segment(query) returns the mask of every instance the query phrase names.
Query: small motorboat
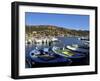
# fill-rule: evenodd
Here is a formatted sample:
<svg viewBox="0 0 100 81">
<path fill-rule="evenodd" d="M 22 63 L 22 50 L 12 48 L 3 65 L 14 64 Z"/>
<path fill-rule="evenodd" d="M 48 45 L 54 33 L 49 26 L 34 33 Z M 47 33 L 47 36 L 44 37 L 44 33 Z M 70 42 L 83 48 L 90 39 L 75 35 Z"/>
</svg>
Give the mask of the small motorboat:
<svg viewBox="0 0 100 81">
<path fill-rule="evenodd" d="M 70 62 L 70 60 L 60 55 L 53 53 L 49 52 L 48 53 L 46 48 L 45 51 L 43 49 L 42 52 L 39 50 L 34 49 L 36 50 L 32 50 L 29 55 L 31 63 L 34 62 L 34 64 L 50 64 L 54 63 L 52 64 L 57 63 L 64 63 L 69 64 Z"/>
<path fill-rule="evenodd" d="M 68 44 L 67 49 L 71 50 L 75 52 L 83 53 L 87 53 L 85 54 L 89 53 L 89 47 L 85 46 L 87 45 L 82 46 L 76 45 L 69 45 Z"/>
<path fill-rule="evenodd" d="M 82 40 L 87 40 L 88 42 L 89 38 L 90 37 L 80 37 L 77 39 Z"/>
</svg>

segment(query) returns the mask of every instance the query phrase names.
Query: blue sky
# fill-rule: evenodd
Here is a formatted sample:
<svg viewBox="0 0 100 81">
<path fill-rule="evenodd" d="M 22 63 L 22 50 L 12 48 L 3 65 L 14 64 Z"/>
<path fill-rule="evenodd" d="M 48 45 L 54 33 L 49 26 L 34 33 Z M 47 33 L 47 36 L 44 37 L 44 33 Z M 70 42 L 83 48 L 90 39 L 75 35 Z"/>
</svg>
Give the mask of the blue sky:
<svg viewBox="0 0 100 81">
<path fill-rule="evenodd" d="M 29 12 L 25 12 L 25 24 L 28 25 L 52 25 L 62 27 L 71 29 L 84 30 L 89 30 L 89 16 L 87 15 L 81 15 L 67 14 L 58 14 L 44 13 L 37 13 Z"/>
</svg>

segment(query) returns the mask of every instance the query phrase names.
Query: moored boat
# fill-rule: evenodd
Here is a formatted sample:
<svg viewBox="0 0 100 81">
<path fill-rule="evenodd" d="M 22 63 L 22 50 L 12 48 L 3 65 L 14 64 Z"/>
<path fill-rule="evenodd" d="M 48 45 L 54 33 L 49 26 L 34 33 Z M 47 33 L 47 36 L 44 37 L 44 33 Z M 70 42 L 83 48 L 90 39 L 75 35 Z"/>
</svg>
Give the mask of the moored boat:
<svg viewBox="0 0 100 81">
<path fill-rule="evenodd" d="M 56 54 L 52 52 L 52 53 L 47 51 L 49 51 L 46 47 L 45 49 L 41 50 L 43 49 L 39 50 L 35 49 L 30 52 L 29 54 L 30 64 L 33 65 L 39 65 L 40 64 L 41 65 L 42 63 L 42 67 L 44 65 L 45 66 L 47 66 L 43 64 L 49 64 L 49 65 L 56 64 L 64 64 L 69 65 L 70 64 L 70 60 L 60 55 Z"/>
<path fill-rule="evenodd" d="M 69 45 L 65 47 L 68 48 L 68 49 L 73 51 L 76 52 L 83 53 L 87 53 L 85 54 L 89 53 L 89 47 L 85 45 Z"/>
</svg>

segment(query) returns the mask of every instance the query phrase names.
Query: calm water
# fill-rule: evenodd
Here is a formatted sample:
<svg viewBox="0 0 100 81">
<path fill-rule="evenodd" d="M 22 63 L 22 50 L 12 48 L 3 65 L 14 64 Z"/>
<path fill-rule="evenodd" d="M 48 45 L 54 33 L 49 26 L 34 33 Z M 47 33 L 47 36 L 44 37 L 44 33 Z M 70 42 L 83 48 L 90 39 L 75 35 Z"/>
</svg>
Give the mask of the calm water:
<svg viewBox="0 0 100 81">
<path fill-rule="evenodd" d="M 52 42 L 51 44 L 50 43 L 44 43 L 44 44 L 29 44 L 29 45 L 26 45 L 26 48 L 25 51 L 27 52 L 25 54 L 26 55 L 26 58 L 29 58 L 29 54 L 31 51 L 34 50 L 35 48 L 38 47 L 38 49 L 49 48 L 49 47 L 57 46 L 57 47 L 63 47 L 63 46 L 72 45 L 73 44 L 83 45 L 85 41 L 84 40 L 79 40 L 77 37 L 57 37 L 58 38 L 59 42 Z M 89 64 L 89 56 L 87 56 L 87 58 L 85 58 L 83 62 L 80 63 L 84 65 L 84 64 L 86 65 Z M 75 59 L 73 63 L 75 63 L 74 65 L 80 65 L 80 64 L 77 64 L 75 63 Z M 28 67 L 29 68 L 29 66 L 27 66 L 27 64 L 25 64 L 27 68 Z M 80 59 L 79 59 L 80 60 Z M 80 62 L 80 61 L 79 61 Z"/>
<path fill-rule="evenodd" d="M 54 46 L 61 47 L 74 44 L 76 44 L 81 45 L 85 42 L 80 40 L 76 37 L 57 37 L 59 41 L 60 42 L 53 42 L 50 46 L 49 43 L 45 44 L 47 43 L 41 44 L 30 44 L 26 46 L 26 55 L 28 55 L 30 51 L 31 51 L 36 47 L 38 47 L 40 49 L 47 47 L 47 48 L 51 46 L 52 48 Z"/>
</svg>

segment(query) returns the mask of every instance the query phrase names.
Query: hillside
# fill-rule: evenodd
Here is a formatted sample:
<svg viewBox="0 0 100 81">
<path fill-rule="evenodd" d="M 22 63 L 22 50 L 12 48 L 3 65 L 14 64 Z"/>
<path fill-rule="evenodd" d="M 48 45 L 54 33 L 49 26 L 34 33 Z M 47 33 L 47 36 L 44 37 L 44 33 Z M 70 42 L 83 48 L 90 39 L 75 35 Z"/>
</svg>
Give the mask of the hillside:
<svg viewBox="0 0 100 81">
<path fill-rule="evenodd" d="M 34 34 L 34 32 L 38 34 L 36 35 L 45 36 L 89 36 L 89 31 L 83 30 L 78 30 L 68 29 L 61 27 L 54 26 L 48 25 L 38 25 L 34 26 L 26 26 L 26 34 Z"/>
</svg>

